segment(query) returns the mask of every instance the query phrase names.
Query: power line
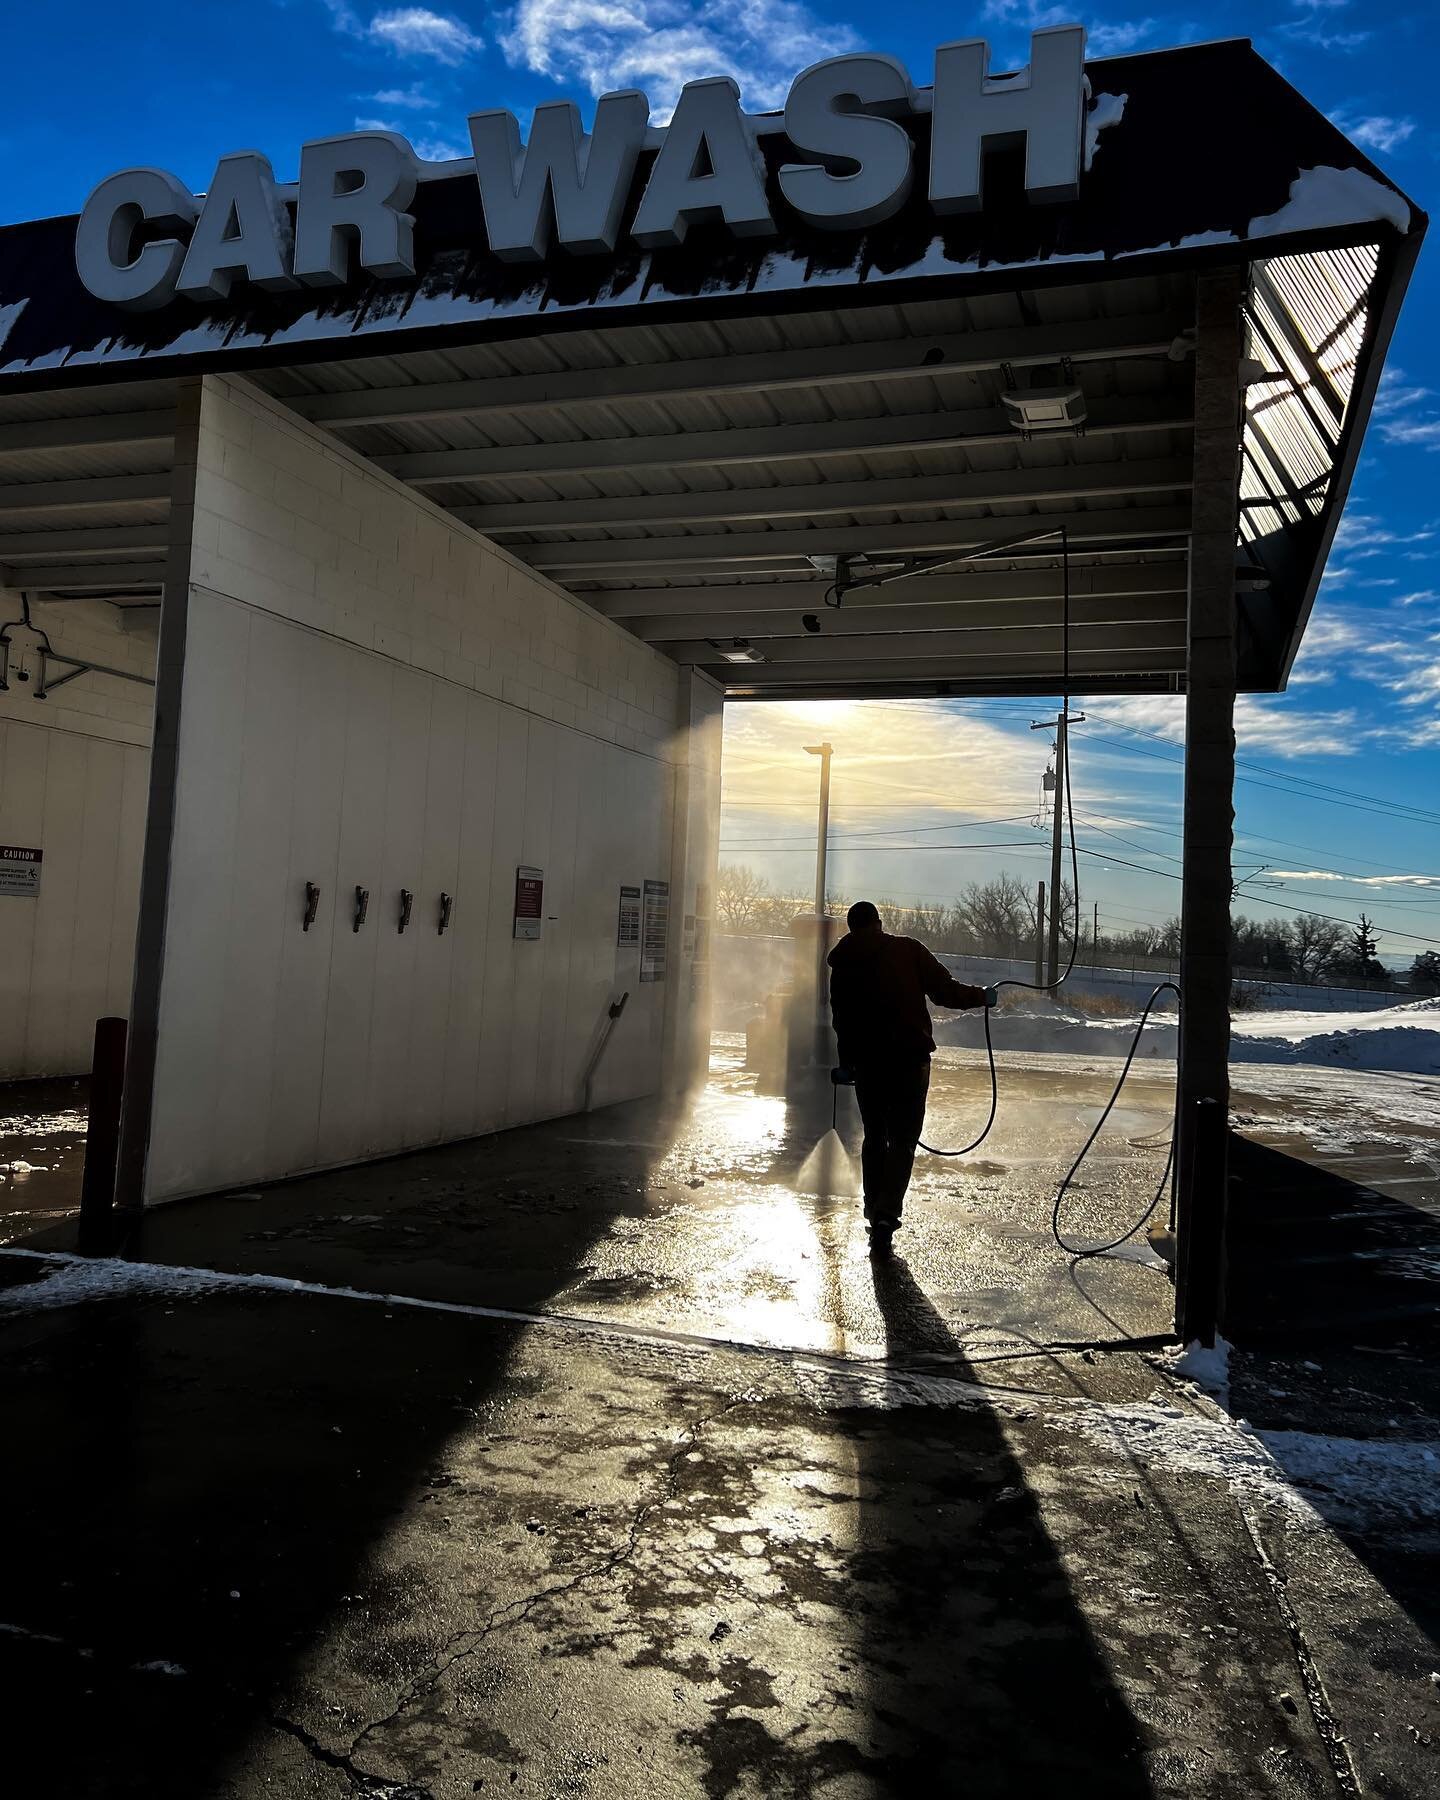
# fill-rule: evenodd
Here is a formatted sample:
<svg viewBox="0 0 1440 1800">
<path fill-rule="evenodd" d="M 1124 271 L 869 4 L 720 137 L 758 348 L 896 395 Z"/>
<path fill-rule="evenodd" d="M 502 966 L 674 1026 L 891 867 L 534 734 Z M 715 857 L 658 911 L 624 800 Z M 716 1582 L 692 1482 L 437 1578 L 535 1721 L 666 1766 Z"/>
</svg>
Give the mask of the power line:
<svg viewBox="0 0 1440 1800">
<path fill-rule="evenodd" d="M 1237 776 L 1236 780 L 1247 780 L 1250 784 L 1294 795 L 1298 790 L 1303 796 L 1338 805 L 1356 805 L 1360 810 L 1385 812 L 1388 816 L 1405 817 L 1417 822 L 1440 824 L 1440 814 L 1386 798 L 1344 788 L 1239 757 L 1235 757 L 1235 768 L 1250 769 L 1292 785 L 1275 789 L 1272 783 Z M 1094 717 L 1116 729 L 1160 743 L 1170 743 L 1164 736 L 1104 715 L 1091 713 Z M 1098 734 L 1092 734 L 1091 741 L 1109 742 L 1137 754 L 1148 754 L 1166 762 L 1184 764 L 1183 750 L 1178 756 L 1141 751 L 1138 746 L 1122 744 Z"/>
</svg>

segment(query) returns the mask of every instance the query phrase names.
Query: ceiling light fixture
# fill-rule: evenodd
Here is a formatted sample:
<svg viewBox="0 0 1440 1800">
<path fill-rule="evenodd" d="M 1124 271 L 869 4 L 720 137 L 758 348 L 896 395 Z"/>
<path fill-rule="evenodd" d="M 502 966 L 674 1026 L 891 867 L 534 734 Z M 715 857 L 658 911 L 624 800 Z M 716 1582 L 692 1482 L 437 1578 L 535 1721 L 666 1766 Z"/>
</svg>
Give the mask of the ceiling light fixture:
<svg viewBox="0 0 1440 1800">
<path fill-rule="evenodd" d="M 765 660 L 761 653 L 746 640 L 737 638 L 726 643 L 715 640 L 707 640 L 723 660 L 736 664 L 759 663 Z"/>
</svg>

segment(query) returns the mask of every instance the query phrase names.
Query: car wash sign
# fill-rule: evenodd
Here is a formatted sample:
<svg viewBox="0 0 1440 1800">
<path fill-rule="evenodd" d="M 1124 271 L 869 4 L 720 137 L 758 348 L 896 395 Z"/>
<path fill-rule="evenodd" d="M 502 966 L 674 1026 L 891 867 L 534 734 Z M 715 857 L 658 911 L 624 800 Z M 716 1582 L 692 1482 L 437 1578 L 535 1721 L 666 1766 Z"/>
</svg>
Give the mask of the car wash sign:
<svg viewBox="0 0 1440 1800">
<path fill-rule="evenodd" d="M 935 54 L 932 86 L 918 88 L 901 62 L 880 54 L 853 54 L 819 62 L 796 77 L 781 114 L 746 115 L 729 76 L 686 83 L 668 125 L 653 129 L 646 95 L 630 89 L 601 97 L 588 135 L 572 102 L 541 104 L 525 137 L 514 114 L 481 110 L 467 118 L 473 162 L 425 165 L 396 132 L 368 131 L 306 142 L 295 188 L 281 188 L 263 154 L 246 150 L 222 157 L 203 198 L 160 168 L 128 169 L 101 182 L 84 205 L 75 236 L 75 269 L 87 293 L 108 306 L 141 313 L 176 307 L 231 307 L 378 282 L 412 282 L 425 273 L 425 187 L 468 183 L 471 201 L 452 191 L 432 231 L 448 252 L 480 252 L 520 271 L 568 265 L 570 282 L 586 262 L 620 263 L 622 286 L 638 261 L 683 250 L 696 227 L 710 227 L 739 245 L 764 246 L 815 233 L 833 238 L 875 231 L 904 210 L 939 222 L 984 208 L 987 156 L 1000 149 L 1022 158 L 1021 204 L 1043 206 L 1075 198 L 1080 183 L 1087 100 L 1084 29 L 1066 25 L 1033 34 L 1029 66 L 1014 75 L 992 76 L 983 40 L 948 43 Z M 274 313 L 272 339 L 295 309 Z"/>
</svg>

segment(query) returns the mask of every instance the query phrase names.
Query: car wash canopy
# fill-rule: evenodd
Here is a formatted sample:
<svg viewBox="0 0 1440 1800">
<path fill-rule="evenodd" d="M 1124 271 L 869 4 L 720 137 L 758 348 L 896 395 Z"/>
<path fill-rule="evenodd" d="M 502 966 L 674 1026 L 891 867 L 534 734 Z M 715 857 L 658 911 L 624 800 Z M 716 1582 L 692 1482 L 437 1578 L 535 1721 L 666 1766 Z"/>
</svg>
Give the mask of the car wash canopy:
<svg viewBox="0 0 1440 1800">
<path fill-rule="evenodd" d="M 32 591 L 152 603 L 163 584 L 174 380 L 207 371 L 243 371 L 306 418 L 677 660 L 710 669 L 737 695 L 1049 691 L 1066 675 L 1091 691 L 1183 688 L 1194 478 L 1196 279 L 1238 266 L 1245 287 L 1241 475 L 1235 531 L 1241 686 L 1283 684 L 1317 584 L 1424 220 L 1365 157 L 1241 41 L 1087 64 L 1078 26 L 1036 33 L 1027 70 L 993 75 L 983 43 L 942 46 L 927 85 L 886 56 L 837 57 L 798 76 L 782 113 L 746 116 L 728 79 L 689 83 L 663 129 L 634 92 L 603 97 L 587 137 L 572 105 L 541 106 L 526 138 L 506 112 L 473 113 L 469 160 L 423 165 L 396 134 L 363 133 L 304 144 L 293 188 L 253 152 L 223 157 L 203 199 L 163 170 L 124 170 L 100 182 L 80 215 L 0 231 L 0 582 Z"/>
</svg>

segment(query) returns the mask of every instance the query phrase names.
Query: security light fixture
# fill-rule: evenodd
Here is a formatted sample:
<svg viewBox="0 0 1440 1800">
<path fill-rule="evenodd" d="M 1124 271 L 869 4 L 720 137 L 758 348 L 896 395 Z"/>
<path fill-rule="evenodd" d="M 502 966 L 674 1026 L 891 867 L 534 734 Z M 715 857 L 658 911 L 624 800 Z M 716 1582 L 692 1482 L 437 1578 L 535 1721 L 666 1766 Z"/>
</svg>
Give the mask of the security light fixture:
<svg viewBox="0 0 1440 1800">
<path fill-rule="evenodd" d="M 726 643 L 715 640 L 707 640 L 723 660 L 736 664 L 759 663 L 765 660 L 761 653 L 746 640 L 737 638 Z"/>
<path fill-rule="evenodd" d="M 1078 385 L 1019 389 L 1003 393 L 1002 398 L 1010 424 L 1028 436 L 1035 433 L 1074 430 L 1084 425 L 1089 413 L 1084 393 Z"/>
</svg>

